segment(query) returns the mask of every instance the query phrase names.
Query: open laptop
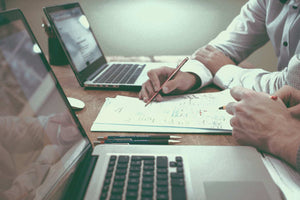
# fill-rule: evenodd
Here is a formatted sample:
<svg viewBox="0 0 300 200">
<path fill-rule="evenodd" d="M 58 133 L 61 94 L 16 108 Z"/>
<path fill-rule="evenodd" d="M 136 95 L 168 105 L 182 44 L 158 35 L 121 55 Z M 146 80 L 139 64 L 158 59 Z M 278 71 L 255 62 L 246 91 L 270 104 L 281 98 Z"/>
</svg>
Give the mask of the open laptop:
<svg viewBox="0 0 300 200">
<path fill-rule="evenodd" d="M 12 199 L 128 199 L 196 199 L 213 200 L 217 199 L 244 200 L 256 199 L 265 200 L 274 200 L 281 199 L 280 193 L 262 162 L 261 155 L 254 148 L 238 146 L 205 146 L 165 145 L 98 145 L 93 149 L 84 130 L 75 114 L 71 108 L 63 91 L 20 10 L 16 9 L 0 13 L 0 133 L 1 137 L 0 150 L 1 155 L 0 170 L 0 196 L 1 200 Z"/>
<path fill-rule="evenodd" d="M 147 72 L 151 69 L 165 66 L 176 67 L 176 63 L 157 63 L 149 62 L 145 63 L 123 62 L 113 62 L 107 63 L 106 59 L 94 35 L 88 20 L 79 3 L 72 3 L 70 4 L 58 5 L 50 7 L 46 7 L 43 9 L 58 39 L 81 86 L 87 87 L 106 88 L 115 88 L 127 90 L 139 90 L 144 82 L 148 79 Z"/>
</svg>

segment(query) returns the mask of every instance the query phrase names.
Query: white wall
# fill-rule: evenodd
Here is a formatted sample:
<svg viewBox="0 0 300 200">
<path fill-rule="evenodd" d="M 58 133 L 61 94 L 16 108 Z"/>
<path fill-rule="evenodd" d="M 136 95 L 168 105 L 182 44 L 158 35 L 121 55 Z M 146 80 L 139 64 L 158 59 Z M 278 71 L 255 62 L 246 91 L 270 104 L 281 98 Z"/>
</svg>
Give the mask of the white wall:
<svg viewBox="0 0 300 200">
<path fill-rule="evenodd" d="M 79 0 L 88 18 L 105 55 L 121 55 L 128 56 L 151 55 L 187 55 L 193 53 L 194 50 L 204 45 L 214 37 L 222 30 L 225 29 L 230 22 L 239 12 L 241 6 L 247 2 L 247 0 L 212 0 L 208 1 L 204 0 Z M 28 20 L 44 52 L 47 53 L 47 39 L 41 27 L 42 7 L 61 3 L 74 2 L 69 0 L 6 0 L 8 9 L 16 7 L 21 9 Z M 271 71 L 276 70 L 276 60 L 274 52 L 270 44 L 267 45 L 250 57 L 248 60 L 257 66 L 262 67 Z"/>
</svg>

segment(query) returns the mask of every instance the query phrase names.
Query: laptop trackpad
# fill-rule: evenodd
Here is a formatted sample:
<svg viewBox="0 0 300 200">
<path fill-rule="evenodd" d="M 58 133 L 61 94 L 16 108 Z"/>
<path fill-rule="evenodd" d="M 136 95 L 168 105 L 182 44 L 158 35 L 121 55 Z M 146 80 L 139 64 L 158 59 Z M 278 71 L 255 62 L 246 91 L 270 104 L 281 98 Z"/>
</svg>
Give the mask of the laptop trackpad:
<svg viewBox="0 0 300 200">
<path fill-rule="evenodd" d="M 208 200 L 221 200 L 219 199 L 226 200 L 251 200 L 255 199 L 264 200 L 270 200 L 270 199 L 263 183 L 259 182 L 246 181 L 244 182 L 204 182 L 204 187 L 207 199 Z"/>
</svg>

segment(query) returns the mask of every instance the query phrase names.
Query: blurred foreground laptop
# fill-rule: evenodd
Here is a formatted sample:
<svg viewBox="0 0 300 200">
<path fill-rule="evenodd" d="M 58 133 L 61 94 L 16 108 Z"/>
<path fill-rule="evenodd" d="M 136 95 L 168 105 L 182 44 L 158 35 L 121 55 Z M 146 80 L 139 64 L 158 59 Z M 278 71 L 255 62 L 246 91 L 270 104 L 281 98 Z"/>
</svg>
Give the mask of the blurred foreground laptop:
<svg viewBox="0 0 300 200">
<path fill-rule="evenodd" d="M 121 62 L 113 62 L 107 63 L 102 51 L 93 33 L 89 23 L 79 3 L 73 3 L 69 4 L 60 5 L 49 7 L 45 7 L 44 11 L 58 39 L 81 86 L 87 87 L 114 88 L 129 90 L 139 90 L 144 82 L 148 79 L 147 72 L 150 69 L 156 68 L 167 65 L 171 67 L 176 67 L 176 63 L 154 63 L 150 62 L 146 63 Z"/>
<path fill-rule="evenodd" d="M 93 149 L 85 132 L 67 100 L 65 95 L 20 10 L 11 10 L 0 14 L 0 118 L 1 142 L 0 151 L 1 155 L 0 174 L 0 199 L 91 199 L 195 199 L 214 200 L 218 199 L 237 200 L 275 200 L 280 199 L 280 192 L 272 180 L 261 159 L 261 154 L 251 147 L 233 146 L 133 145 L 98 145 Z"/>
</svg>

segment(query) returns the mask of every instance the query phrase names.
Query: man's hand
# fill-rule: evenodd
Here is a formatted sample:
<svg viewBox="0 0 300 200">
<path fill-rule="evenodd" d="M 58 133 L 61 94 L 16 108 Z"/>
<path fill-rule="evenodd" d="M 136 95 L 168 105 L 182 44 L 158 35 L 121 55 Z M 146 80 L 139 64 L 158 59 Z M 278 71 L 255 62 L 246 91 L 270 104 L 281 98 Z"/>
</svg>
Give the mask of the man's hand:
<svg viewBox="0 0 300 200">
<path fill-rule="evenodd" d="M 213 76 L 214 76 L 219 69 L 225 65 L 230 64 L 236 65 L 235 64 L 229 57 L 228 57 L 223 53 L 217 49 L 211 46 L 210 44 L 199 49 L 193 54 L 192 59 L 195 59 L 199 61 L 205 65 L 211 72 Z"/>
<path fill-rule="evenodd" d="M 142 101 L 147 102 L 154 94 L 154 93 L 158 91 L 160 87 L 170 75 L 174 70 L 174 68 L 166 67 L 161 67 L 161 68 L 150 70 L 147 75 L 148 75 L 149 79 L 142 85 L 142 89 L 139 93 L 139 99 L 144 100 Z M 168 81 L 162 89 L 162 93 L 167 94 L 178 94 L 183 93 L 189 90 L 195 85 L 197 81 L 196 77 L 197 76 L 190 73 L 184 72 L 179 71 L 175 76 L 174 78 Z M 161 101 L 163 100 L 162 95 L 158 94 L 155 99 L 157 101 Z"/>
<path fill-rule="evenodd" d="M 280 157 L 295 166 L 296 164 L 296 157 L 300 142 L 300 136 L 299 132 L 300 128 L 300 121 L 296 118 L 293 117 L 290 111 L 286 106 L 283 101 L 279 98 L 275 100 L 271 99 L 269 95 L 265 93 L 261 93 L 240 87 L 231 88 L 231 95 L 238 101 L 234 103 L 229 103 L 226 107 L 226 111 L 233 116 L 230 122 L 233 128 L 232 135 L 241 144 L 253 146 L 265 152 L 267 152 Z M 278 94 L 282 94 L 281 90 Z"/>
</svg>

